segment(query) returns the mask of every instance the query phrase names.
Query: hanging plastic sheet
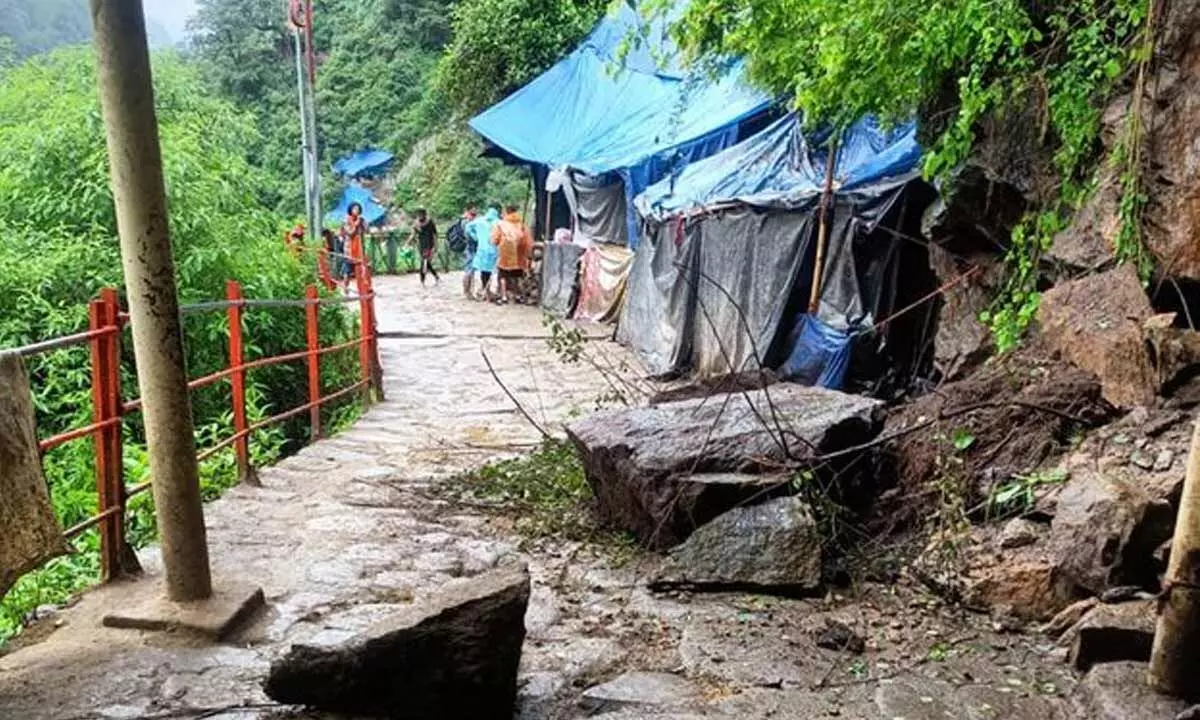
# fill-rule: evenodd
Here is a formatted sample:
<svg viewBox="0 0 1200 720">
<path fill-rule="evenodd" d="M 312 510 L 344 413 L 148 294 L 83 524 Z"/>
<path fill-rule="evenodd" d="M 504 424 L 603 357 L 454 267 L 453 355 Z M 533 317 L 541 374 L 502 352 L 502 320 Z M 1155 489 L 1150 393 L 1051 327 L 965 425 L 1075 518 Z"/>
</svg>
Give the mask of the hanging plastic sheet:
<svg viewBox="0 0 1200 720">
<path fill-rule="evenodd" d="M 813 237 L 811 213 L 781 213 L 739 208 L 704 218 L 699 224 L 701 235 L 698 263 L 695 318 L 691 365 L 701 377 L 756 370 L 764 366 L 797 283 L 807 289 L 811 273 L 810 246 Z"/>
<path fill-rule="evenodd" d="M 573 179 L 572 193 L 575 199 L 574 209 L 577 221 L 576 235 L 591 242 L 628 246 L 629 242 L 625 185 L 619 178 L 613 175 L 591 176 L 576 172 Z"/>
<path fill-rule="evenodd" d="M 644 242 L 637 251 L 631 272 L 627 294 L 618 328 L 618 340 L 632 348 L 653 375 L 664 376 L 683 372 L 690 361 L 695 314 L 694 301 L 698 267 L 694 259 L 699 249 L 699 227 L 677 219 L 648 229 Z"/>
<path fill-rule="evenodd" d="M 808 314 L 799 316 L 789 338 L 790 355 L 780 370 L 782 379 L 794 381 L 807 385 L 839 390 L 843 387 L 853 348 L 853 333 L 826 324 L 816 317 Z"/>
<path fill-rule="evenodd" d="M 329 225 L 339 225 L 345 221 L 350 205 L 356 202 L 362 206 L 364 218 L 369 225 L 379 225 L 386 219 L 387 209 L 377 203 L 371 192 L 357 182 L 353 182 L 344 190 L 340 204 L 325 215 L 325 223 Z"/>
<path fill-rule="evenodd" d="M 33 405 L 27 375 L 20 357 L 10 353 L 0 353 L 0 598 L 4 595 L 21 576 L 49 560 L 70 552 L 52 508 L 36 437 Z"/>
<path fill-rule="evenodd" d="M 582 262 L 580 295 L 575 317 L 596 322 L 609 322 L 615 320 L 620 314 L 630 273 L 634 259 L 634 253 L 623 247 L 612 245 L 595 245 L 585 251 Z"/>
<path fill-rule="evenodd" d="M 545 246 L 543 258 L 542 277 L 541 306 L 547 312 L 558 317 L 568 317 L 572 314 L 577 296 L 580 261 L 585 249 L 572 243 L 552 243 Z"/>
<path fill-rule="evenodd" d="M 394 155 L 387 151 L 372 149 L 362 149 L 333 163 L 333 169 L 336 175 L 352 178 L 368 178 L 381 176 L 389 170 L 394 159 Z"/>
</svg>

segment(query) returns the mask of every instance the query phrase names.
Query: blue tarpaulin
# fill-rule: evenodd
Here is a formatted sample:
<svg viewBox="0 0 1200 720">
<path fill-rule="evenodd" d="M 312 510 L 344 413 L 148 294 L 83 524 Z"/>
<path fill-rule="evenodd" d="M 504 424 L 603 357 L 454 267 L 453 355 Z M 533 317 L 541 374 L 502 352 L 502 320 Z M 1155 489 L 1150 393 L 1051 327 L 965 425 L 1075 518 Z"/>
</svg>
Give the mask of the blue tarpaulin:
<svg viewBox="0 0 1200 720">
<path fill-rule="evenodd" d="M 852 347 L 853 335 L 849 332 L 830 326 L 814 316 L 805 314 L 799 316 L 788 345 L 791 349 L 790 355 L 779 371 L 782 378 L 831 389 L 841 389 L 849 366 Z"/>
<path fill-rule="evenodd" d="M 339 225 L 344 222 L 351 204 L 358 202 L 363 208 L 363 216 L 369 225 L 379 225 L 386 219 L 387 210 L 376 202 L 369 190 L 355 183 L 348 186 L 344 191 L 339 205 L 324 216 L 326 224 Z"/>
<path fill-rule="evenodd" d="M 354 178 L 361 177 L 375 177 L 385 172 L 390 166 L 394 158 L 393 154 L 386 151 L 374 149 L 363 149 L 335 162 L 333 166 L 335 173 L 339 176 Z"/>
<path fill-rule="evenodd" d="M 742 65 L 733 63 L 721 77 L 690 76 L 670 59 L 676 52 L 667 35 L 668 19 L 657 18 L 621 64 L 620 47 L 642 24 L 637 12 L 622 1 L 617 10 L 605 18 L 580 47 L 534 81 L 470 121 L 471 127 L 494 145 L 522 161 L 558 170 L 567 168 L 597 175 L 614 171 L 622 177 L 630 200 L 652 183 L 685 163 L 713 154 L 738 141 L 738 124 L 769 109 L 772 98 L 746 85 Z M 636 215 L 629 204 L 630 238 L 636 237 Z M 661 68 L 655 58 L 668 58 Z"/>
<path fill-rule="evenodd" d="M 643 216 L 660 218 L 691 209 L 734 203 L 766 208 L 802 209 L 819 200 L 825 181 L 828 154 L 823 137 L 806 138 L 796 114 L 790 114 L 757 135 L 716 155 L 690 165 L 675 175 L 655 184 L 636 199 L 635 204 Z M 834 175 L 834 189 L 837 194 L 868 192 L 868 186 L 910 181 L 918 174 L 922 151 L 917 141 L 915 125 L 910 122 L 887 130 L 868 117 L 853 125 L 841 138 Z"/>
</svg>

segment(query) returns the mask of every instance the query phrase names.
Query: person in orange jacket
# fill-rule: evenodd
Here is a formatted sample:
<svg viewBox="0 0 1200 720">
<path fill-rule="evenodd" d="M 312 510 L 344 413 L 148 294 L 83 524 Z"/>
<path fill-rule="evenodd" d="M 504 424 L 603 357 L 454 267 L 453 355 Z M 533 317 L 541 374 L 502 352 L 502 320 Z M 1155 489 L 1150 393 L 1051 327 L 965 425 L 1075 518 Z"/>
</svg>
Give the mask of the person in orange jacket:
<svg viewBox="0 0 1200 720">
<path fill-rule="evenodd" d="M 504 217 L 494 228 L 492 234 L 492 242 L 498 249 L 498 263 L 500 296 L 498 302 L 503 303 L 510 302 L 518 289 L 520 281 L 528 267 L 533 245 L 532 236 L 524 223 L 516 205 L 507 205 Z"/>
</svg>

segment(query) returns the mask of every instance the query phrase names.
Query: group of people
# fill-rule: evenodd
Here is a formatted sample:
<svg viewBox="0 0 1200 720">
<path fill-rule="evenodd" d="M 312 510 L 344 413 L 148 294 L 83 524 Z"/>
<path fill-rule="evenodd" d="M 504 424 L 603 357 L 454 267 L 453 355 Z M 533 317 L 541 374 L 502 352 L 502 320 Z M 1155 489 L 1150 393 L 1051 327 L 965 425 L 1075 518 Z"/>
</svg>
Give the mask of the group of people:
<svg viewBox="0 0 1200 720">
<path fill-rule="evenodd" d="M 460 244 L 464 260 L 463 294 L 466 298 L 500 304 L 534 302 L 534 292 L 530 287 L 534 250 L 532 234 L 524 223 L 519 208 L 514 205 L 505 206 L 503 214 L 494 206 L 481 213 L 471 204 L 450 230 L 447 237 L 453 250 Z M 330 291 L 340 285 L 346 290 L 355 274 L 355 263 L 365 261 L 366 241 L 369 231 L 360 203 L 351 203 L 345 221 L 336 233 L 328 228 L 322 231 L 323 252 L 318 254 L 318 271 L 322 282 Z M 415 211 L 412 229 L 420 260 L 419 270 L 421 285 L 425 285 L 429 276 L 438 284 L 440 279 L 434 263 L 438 234 L 436 225 L 425 209 Z M 286 235 L 285 241 L 290 250 L 297 255 L 303 252 L 305 229 L 304 224 L 299 224 Z M 390 271 L 395 273 L 396 249 L 394 235 L 389 235 L 387 242 L 387 264 Z"/>
<path fill-rule="evenodd" d="M 505 206 L 503 216 L 496 207 L 489 207 L 481 216 L 474 205 L 467 207 L 455 227 L 464 235 L 463 292 L 465 297 L 499 304 L 516 303 L 522 304 L 533 300 L 528 291 L 526 282 L 531 276 L 534 248 L 532 234 L 524 223 L 519 208 L 514 205 Z M 476 275 L 479 281 L 478 293 L 475 288 Z M 497 281 L 493 290 L 493 277 Z"/>
</svg>

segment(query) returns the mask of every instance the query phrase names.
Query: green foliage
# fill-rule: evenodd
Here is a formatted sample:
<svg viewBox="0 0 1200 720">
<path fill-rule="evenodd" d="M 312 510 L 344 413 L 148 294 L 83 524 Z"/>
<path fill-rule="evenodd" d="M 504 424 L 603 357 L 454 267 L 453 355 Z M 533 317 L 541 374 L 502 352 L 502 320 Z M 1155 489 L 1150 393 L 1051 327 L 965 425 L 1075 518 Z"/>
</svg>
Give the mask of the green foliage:
<svg viewBox="0 0 1200 720">
<path fill-rule="evenodd" d="M 453 38 L 438 66 L 436 86 L 457 115 L 468 117 L 487 107 L 534 78 L 582 40 L 600 18 L 608 5 L 608 0 L 462 0 L 453 8 Z"/>
<path fill-rule="evenodd" d="M 1009 480 L 995 488 L 988 498 L 987 507 L 989 517 L 1000 518 L 1024 514 L 1033 508 L 1037 498 L 1037 491 L 1043 487 L 1064 484 L 1068 478 L 1067 472 L 1059 469 L 1042 472 L 1037 472 L 1025 475 L 1015 475 Z"/>
<path fill-rule="evenodd" d="M 518 531 L 530 538 L 553 537 L 570 540 L 594 539 L 596 530 L 584 504 L 593 496 L 584 475 L 582 462 L 574 446 L 566 440 L 546 439 L 539 448 L 530 454 L 486 465 L 455 484 L 457 492 L 513 516 Z"/>
<path fill-rule="evenodd" d="M 122 287 L 122 274 L 93 62 L 88 48 L 70 48 L 30 60 L 0 76 L 0 347 L 18 346 L 85 329 L 88 303 L 102 287 Z M 283 221 L 257 204 L 264 178 L 246 159 L 259 142 L 253 118 L 206 93 L 197 71 L 173 54 L 155 56 L 156 93 L 179 291 L 184 303 L 224 297 L 226 279 L 240 279 L 247 298 L 301 297 L 313 270 L 283 250 Z M 41 355 L 29 362 L 40 436 L 45 437 L 91 422 L 90 364 L 87 347 Z M 0 640 L 15 631 L 23 614 L 38 604 L 59 602 L 96 579 L 95 535 L 86 535 L 77 542 L 80 552 L 23 579 L 0 605 Z M 48 453 L 44 463 L 54 505 L 65 527 L 94 515 L 97 509 L 91 443 L 80 440 Z M 292 309 L 249 310 L 244 323 L 250 358 L 293 352 L 306 344 L 303 313 Z M 248 378 L 248 411 L 253 421 L 308 402 L 302 364 L 253 371 Z M 185 322 L 187 359 L 193 377 L 221 370 L 228 362 L 226 318 L 221 314 L 188 317 Z M 229 387 L 219 384 L 194 393 L 193 405 L 199 445 L 208 446 L 232 433 Z M 300 421 L 255 435 L 251 450 L 259 463 L 268 462 L 306 436 Z M 126 424 L 124 462 L 126 481 L 135 485 L 147 476 L 144 436 L 136 415 Z M 205 496 L 212 498 L 236 479 L 230 453 L 222 453 L 201 467 Z M 357 375 L 356 356 L 351 352 L 328 358 L 322 370 L 327 392 L 344 387 Z M 141 544 L 154 537 L 152 510 L 148 496 L 131 505 L 130 534 Z M 326 345 L 349 339 L 351 319 L 342 309 L 323 308 L 322 325 Z M 123 380 L 125 398 L 137 395 L 130 345 L 126 335 Z"/>
<path fill-rule="evenodd" d="M 1062 218 L 1087 198 L 1098 157 L 1102 109 L 1133 63 L 1147 60 L 1152 36 L 1148 0 L 1070 0 L 1049 4 L 1001 0 L 695 0 L 672 31 L 686 57 L 696 61 L 732 56 L 745 57 L 752 80 L 804 109 L 807 121 L 843 128 L 868 113 L 892 122 L 919 115 L 927 141 L 926 176 L 946 179 L 971 156 L 980 121 L 1034 103 L 1041 116 L 1041 135 L 1054 152 L 1054 162 L 1060 177 L 1060 196 L 1015 229 L 1008 256 L 1011 273 L 1005 289 L 988 319 L 1003 350 L 1014 345 L 1037 309 L 1037 264 Z M 1118 259 L 1145 263 L 1140 244 L 1140 213 L 1145 201 L 1137 180 L 1136 151 L 1124 161 L 1122 216 L 1125 227 L 1117 248 Z M 672 0 L 651 0 L 650 8 L 661 13 L 673 5 Z"/>
<path fill-rule="evenodd" d="M 91 35 L 91 19 L 86 0 L 0 0 L 0 35 L 9 39 L 13 55 L 18 59 L 45 52 L 60 46 L 87 42 Z M 0 68 L 3 64 L 4 50 L 0 47 Z"/>
<path fill-rule="evenodd" d="M 436 217 L 456 218 L 467 204 L 472 203 L 482 206 L 489 204 L 522 203 L 529 197 L 530 189 L 527 171 L 504 166 L 497 161 L 481 158 L 482 142 L 465 127 L 452 125 L 439 130 L 427 140 L 428 152 L 422 156 L 413 173 L 403 179 L 396 190 L 395 203 L 407 207 L 425 207 Z"/>
</svg>

